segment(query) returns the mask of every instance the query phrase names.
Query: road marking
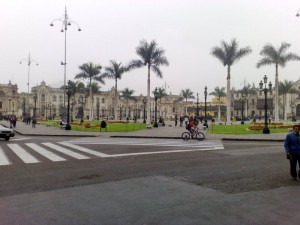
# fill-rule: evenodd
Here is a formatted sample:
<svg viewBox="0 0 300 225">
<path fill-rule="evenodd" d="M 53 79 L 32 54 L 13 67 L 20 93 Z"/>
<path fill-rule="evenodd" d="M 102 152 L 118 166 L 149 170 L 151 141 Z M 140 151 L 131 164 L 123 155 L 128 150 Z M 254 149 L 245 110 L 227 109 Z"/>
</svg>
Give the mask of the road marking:
<svg viewBox="0 0 300 225">
<path fill-rule="evenodd" d="M 86 148 L 79 146 L 74 145 L 74 144 L 62 142 L 58 142 L 61 144 L 65 146 L 70 147 L 83 152 L 97 156 L 102 157 L 106 157 L 109 155 L 96 151 Z"/>
<path fill-rule="evenodd" d="M 7 144 L 10 149 L 11 147 L 11 149 L 23 162 L 28 163 L 39 163 L 39 160 L 37 159 L 26 151 L 25 149 L 21 147 L 17 144 Z"/>
<path fill-rule="evenodd" d="M 131 156 L 142 155 L 157 154 L 174 153 L 188 152 L 201 151 L 210 151 L 214 150 L 225 149 L 222 147 L 214 147 L 213 149 L 211 148 L 203 149 L 199 149 L 177 150 L 160 151 L 154 152 L 147 152 L 131 153 L 117 154 L 111 155 L 106 156 L 108 157 L 118 157 Z"/>
<path fill-rule="evenodd" d="M 10 141 L 18 141 L 30 139 L 32 138 L 12 138 L 14 139 L 10 139 Z"/>
<path fill-rule="evenodd" d="M 0 148 L 0 165 L 10 165 L 11 164 L 6 155 L 1 147 Z"/>
<path fill-rule="evenodd" d="M 67 160 L 59 156 L 54 153 L 53 153 L 42 147 L 37 145 L 38 144 L 32 143 L 26 143 L 27 147 L 28 146 L 35 151 L 52 161 L 63 161 Z"/>
<path fill-rule="evenodd" d="M 91 158 L 84 155 L 77 153 L 63 147 L 47 142 L 48 143 L 42 143 L 42 144 L 51 148 L 55 150 L 70 156 L 80 160 L 83 159 L 87 159 Z"/>
</svg>

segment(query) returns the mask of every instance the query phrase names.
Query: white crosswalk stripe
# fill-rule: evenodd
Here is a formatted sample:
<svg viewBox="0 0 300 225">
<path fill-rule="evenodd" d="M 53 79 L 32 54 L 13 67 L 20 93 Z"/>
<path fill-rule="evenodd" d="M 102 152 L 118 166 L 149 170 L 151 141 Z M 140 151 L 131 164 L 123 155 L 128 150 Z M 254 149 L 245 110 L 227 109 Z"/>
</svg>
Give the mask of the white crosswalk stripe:
<svg viewBox="0 0 300 225">
<path fill-rule="evenodd" d="M 19 158 L 25 163 L 35 163 L 46 162 L 48 158 L 49 161 L 56 162 L 66 161 L 70 159 L 64 157 L 64 155 L 78 160 L 89 159 L 96 156 L 102 158 L 126 157 L 142 155 L 147 155 L 188 152 L 205 151 L 220 150 L 225 149 L 221 141 L 192 142 L 188 143 L 183 141 L 173 140 L 167 140 L 163 141 L 151 140 L 144 141 L 140 140 L 124 140 L 120 141 L 114 140 L 108 140 L 110 141 L 99 139 L 100 140 L 93 139 L 89 141 L 76 140 L 53 143 L 49 142 L 39 143 L 11 143 L 6 146 Z M 85 146 L 96 146 L 94 145 L 104 146 L 110 144 L 112 145 L 135 146 L 158 146 L 162 147 L 161 151 L 151 151 L 129 152 L 124 152 L 115 154 L 103 153 L 102 152 L 90 149 Z M 8 150 L 2 145 L 0 148 L 0 166 L 9 165 L 14 164 L 14 158 L 9 159 L 14 155 L 6 154 Z M 79 152 L 85 153 L 83 154 L 77 152 Z"/>
<path fill-rule="evenodd" d="M 34 143 L 26 143 L 26 145 L 35 151 L 52 161 L 65 161 L 66 159 L 59 156 L 54 153 L 53 153 L 42 147 Z"/>
<path fill-rule="evenodd" d="M 49 142 L 45 143 L 42 143 L 42 144 L 51 148 L 62 153 L 70 156 L 77 159 L 89 159 L 90 157 L 77 153 L 65 148 Z"/>
<path fill-rule="evenodd" d="M 9 160 L 1 147 L 0 148 L 0 165 L 10 165 L 11 164 Z"/>
<path fill-rule="evenodd" d="M 70 143 L 61 142 L 59 143 L 65 146 L 70 147 L 77 150 L 93 155 L 101 157 L 107 157 L 108 155 L 97 151 L 91 150 L 87 148 L 75 145 Z"/>
<path fill-rule="evenodd" d="M 26 151 L 26 150 L 17 144 L 8 144 L 8 146 L 20 159 L 26 163 L 39 163 L 39 160 L 37 159 Z"/>
</svg>

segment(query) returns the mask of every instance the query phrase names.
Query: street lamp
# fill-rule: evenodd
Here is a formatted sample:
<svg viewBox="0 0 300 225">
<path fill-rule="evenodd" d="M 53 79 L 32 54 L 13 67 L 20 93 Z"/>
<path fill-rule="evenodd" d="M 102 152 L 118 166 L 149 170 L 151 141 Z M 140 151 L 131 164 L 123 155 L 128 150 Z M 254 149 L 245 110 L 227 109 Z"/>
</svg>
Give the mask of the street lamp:
<svg viewBox="0 0 300 225">
<path fill-rule="evenodd" d="M 71 83 L 70 79 L 68 82 L 68 86 L 66 87 L 67 91 L 67 95 L 68 99 L 67 104 L 67 123 L 65 129 L 66 130 L 71 130 L 70 119 L 70 97 L 72 93 Z"/>
<path fill-rule="evenodd" d="M 293 122 L 296 121 L 295 115 L 294 112 L 295 105 L 293 101 L 291 104 L 291 110 L 292 118 L 291 118 Z"/>
<path fill-rule="evenodd" d="M 158 128 L 156 127 L 158 127 L 157 118 L 157 105 L 158 95 L 157 86 L 154 91 L 155 103 L 155 118 L 154 127 Z"/>
<path fill-rule="evenodd" d="M 52 120 L 52 112 L 51 109 L 52 111 L 52 106 L 51 101 L 49 105 L 50 113 L 50 120 Z"/>
<path fill-rule="evenodd" d="M 30 90 L 30 68 L 31 63 L 35 62 L 34 63 L 38 66 L 38 63 L 30 57 L 30 52 L 27 59 L 23 59 L 19 62 L 21 65 L 24 60 L 27 64 L 28 66 L 28 80 L 27 84 L 28 88 L 28 94 Z"/>
<path fill-rule="evenodd" d="M 60 21 L 62 24 L 61 32 L 63 32 L 65 33 L 64 44 L 65 48 L 64 49 L 64 62 L 60 62 L 62 63 L 60 64 L 64 66 L 64 102 L 63 100 L 64 105 L 62 106 L 65 106 L 65 102 L 66 88 L 66 67 L 67 63 L 66 61 L 67 43 L 67 37 L 66 39 L 67 31 L 67 27 L 71 25 L 72 24 L 76 24 L 78 28 L 78 31 L 81 31 L 81 29 L 78 24 L 69 18 L 67 13 L 66 6 L 65 8 L 65 12 L 63 16 L 64 17 L 58 18 L 60 19 L 55 19 L 51 22 L 50 26 L 54 26 L 53 22 L 58 21 Z"/>
<path fill-rule="evenodd" d="M 197 103 L 197 108 L 196 113 L 197 111 L 196 116 L 197 114 L 197 119 L 199 119 L 199 93 L 197 93 L 197 100 L 196 105 Z"/>
<path fill-rule="evenodd" d="M 270 134 L 270 131 L 268 127 L 267 109 L 268 106 L 267 105 L 267 93 L 272 91 L 272 84 L 270 81 L 268 85 L 269 87 L 268 89 L 267 86 L 267 77 L 265 74 L 263 79 L 264 81 L 265 82 L 261 81 L 260 80 L 259 86 L 261 91 L 264 91 L 265 99 L 265 103 L 264 107 L 265 111 L 265 122 L 263 130 L 263 134 Z"/>
<path fill-rule="evenodd" d="M 99 115 L 100 111 L 99 113 L 100 107 L 100 102 L 98 98 L 96 103 L 97 111 L 97 120 L 99 120 Z"/>
<path fill-rule="evenodd" d="M 83 121 L 84 115 L 84 100 L 82 95 L 80 96 L 81 110 L 82 108 L 81 113 L 81 119 L 80 123 L 82 124 L 84 120 Z"/>
<path fill-rule="evenodd" d="M 206 113 L 207 109 L 207 86 L 205 86 L 204 94 L 205 100 L 204 115 L 204 122 L 203 127 L 204 125 L 207 129 L 208 128 L 207 119 L 207 111 Z"/>
<path fill-rule="evenodd" d="M 24 96 L 23 99 L 23 117 L 25 117 L 26 111 L 25 113 L 26 108 L 25 110 L 26 100 Z"/>
<path fill-rule="evenodd" d="M 143 119 L 143 123 L 146 123 L 146 114 L 145 116 L 146 112 L 146 109 L 147 99 L 145 96 L 143 99 L 144 108 Z"/>
<path fill-rule="evenodd" d="M 118 106 L 120 107 L 120 120 L 122 120 L 122 112 L 123 106 L 122 105 Z"/>
<path fill-rule="evenodd" d="M 36 104 L 37 98 L 37 94 L 34 94 L 33 98 L 34 100 L 34 110 L 33 115 L 35 118 L 36 114 Z"/>
<path fill-rule="evenodd" d="M 244 105 L 246 101 L 246 97 L 242 94 L 241 98 L 238 100 L 240 101 L 242 105 L 241 114 L 242 114 L 241 117 L 241 124 L 244 124 Z"/>
</svg>

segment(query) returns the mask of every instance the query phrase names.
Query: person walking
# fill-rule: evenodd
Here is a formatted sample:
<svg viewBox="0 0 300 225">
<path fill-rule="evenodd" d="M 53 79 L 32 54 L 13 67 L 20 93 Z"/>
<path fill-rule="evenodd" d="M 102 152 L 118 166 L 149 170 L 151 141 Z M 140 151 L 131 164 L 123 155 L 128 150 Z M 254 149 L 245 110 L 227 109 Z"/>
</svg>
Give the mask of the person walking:
<svg viewBox="0 0 300 225">
<path fill-rule="evenodd" d="M 300 137 L 299 133 L 300 129 L 300 125 L 295 125 L 293 126 L 293 130 L 291 133 L 287 134 L 284 145 L 285 150 L 287 159 L 289 159 L 290 163 L 290 174 L 294 180 L 297 180 L 297 162 L 300 168 Z M 300 178 L 300 171 L 299 169 L 298 177 Z"/>
</svg>

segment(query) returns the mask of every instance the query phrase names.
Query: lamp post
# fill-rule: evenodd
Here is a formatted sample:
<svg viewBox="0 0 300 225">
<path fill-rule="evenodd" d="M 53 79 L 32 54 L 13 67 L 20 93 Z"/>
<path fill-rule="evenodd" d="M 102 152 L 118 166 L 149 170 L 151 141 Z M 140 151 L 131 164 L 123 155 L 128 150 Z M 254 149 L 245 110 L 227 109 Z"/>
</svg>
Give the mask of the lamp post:
<svg viewBox="0 0 300 225">
<path fill-rule="evenodd" d="M 52 120 L 52 105 L 50 101 L 49 105 L 50 113 L 50 120 Z"/>
<path fill-rule="evenodd" d="M 145 96 L 143 99 L 144 108 L 143 119 L 143 123 L 146 123 L 146 114 L 145 116 L 146 112 L 146 109 L 147 99 Z"/>
<path fill-rule="evenodd" d="M 205 99 L 204 114 L 204 122 L 203 127 L 204 125 L 207 129 L 208 128 L 207 119 L 207 86 L 205 86 L 204 95 Z"/>
<path fill-rule="evenodd" d="M 268 106 L 267 105 L 267 93 L 272 91 L 272 84 L 270 81 L 268 85 L 269 87 L 268 89 L 267 86 L 267 77 L 265 74 L 263 79 L 264 81 L 265 82 L 261 81 L 260 80 L 259 86 L 261 91 L 263 91 L 265 96 L 265 102 L 264 106 L 265 112 L 265 122 L 263 130 L 263 134 L 270 134 L 270 131 L 268 127 L 267 109 Z"/>
<path fill-rule="evenodd" d="M 81 119 L 80 123 L 82 124 L 84 120 L 83 121 L 84 115 L 84 101 L 83 96 L 80 96 L 81 110 L 82 108 L 81 113 Z"/>
<path fill-rule="evenodd" d="M 34 94 L 33 98 L 34 100 L 34 110 L 33 115 L 35 118 L 36 114 L 36 104 L 37 98 L 37 94 Z"/>
<path fill-rule="evenodd" d="M 119 106 L 120 110 L 120 120 L 122 120 L 122 110 L 123 106 L 121 105 Z"/>
<path fill-rule="evenodd" d="M 238 100 L 240 101 L 242 105 L 241 114 L 241 124 L 244 124 L 244 105 L 246 101 L 246 97 L 242 94 L 241 98 Z"/>
<path fill-rule="evenodd" d="M 197 106 L 196 115 L 197 115 L 197 119 L 199 119 L 199 93 L 197 93 L 197 103 L 196 101 Z"/>
<path fill-rule="evenodd" d="M 97 120 L 99 120 L 99 115 L 100 111 L 99 113 L 100 107 L 100 102 L 98 98 L 96 103 L 97 111 Z"/>
<path fill-rule="evenodd" d="M 156 87 L 154 92 L 155 102 L 155 118 L 154 127 L 158 128 L 156 127 L 158 127 L 157 118 L 157 106 L 158 94 L 157 87 Z"/>
<path fill-rule="evenodd" d="M 71 117 L 70 115 L 71 119 L 70 119 L 72 123 L 74 118 L 74 112 L 73 114 L 74 109 L 74 105 L 75 105 L 73 101 L 71 103 L 71 107 L 70 112 L 71 110 Z"/>
<path fill-rule="evenodd" d="M 45 109 L 46 113 L 45 118 L 48 119 L 48 104 L 46 104 Z"/>
<path fill-rule="evenodd" d="M 292 118 L 291 118 L 293 122 L 296 121 L 294 111 L 295 105 L 293 101 L 291 104 L 291 110 Z"/>
<path fill-rule="evenodd" d="M 70 24 L 76 24 L 78 28 L 78 31 L 81 31 L 81 29 L 78 24 L 69 18 L 67 13 L 66 6 L 65 8 L 65 12 L 63 16 L 64 17 L 58 18 L 60 19 L 55 19 L 51 22 L 50 26 L 54 26 L 53 22 L 54 23 L 56 21 L 60 21 L 62 25 L 61 33 L 62 32 L 66 33 L 65 34 L 64 39 L 64 62 L 60 62 L 62 63 L 60 64 L 64 66 L 64 102 L 63 100 L 64 105 L 62 106 L 65 106 L 65 102 L 66 88 L 66 68 L 67 62 L 66 62 L 67 44 L 67 37 L 66 39 L 67 31 L 67 27 L 70 26 L 72 25 Z"/>
<path fill-rule="evenodd" d="M 26 101 L 25 97 L 23 97 L 23 117 L 25 117 L 26 111 L 25 113 L 26 107 L 25 109 Z"/>
<path fill-rule="evenodd" d="M 66 91 L 68 99 L 67 104 L 67 123 L 65 129 L 66 130 L 71 130 L 70 119 L 70 97 L 72 93 L 71 88 L 71 82 L 69 79 L 68 84 L 67 88 L 66 86 L 67 91 Z"/>
<path fill-rule="evenodd" d="M 24 60 L 27 64 L 28 66 L 28 80 L 27 84 L 28 88 L 28 92 L 29 94 L 30 86 L 30 67 L 31 63 L 35 62 L 34 63 L 38 66 L 38 63 L 30 57 L 30 53 L 29 52 L 28 58 L 24 59 L 23 59 L 19 62 L 21 65 Z"/>
</svg>

